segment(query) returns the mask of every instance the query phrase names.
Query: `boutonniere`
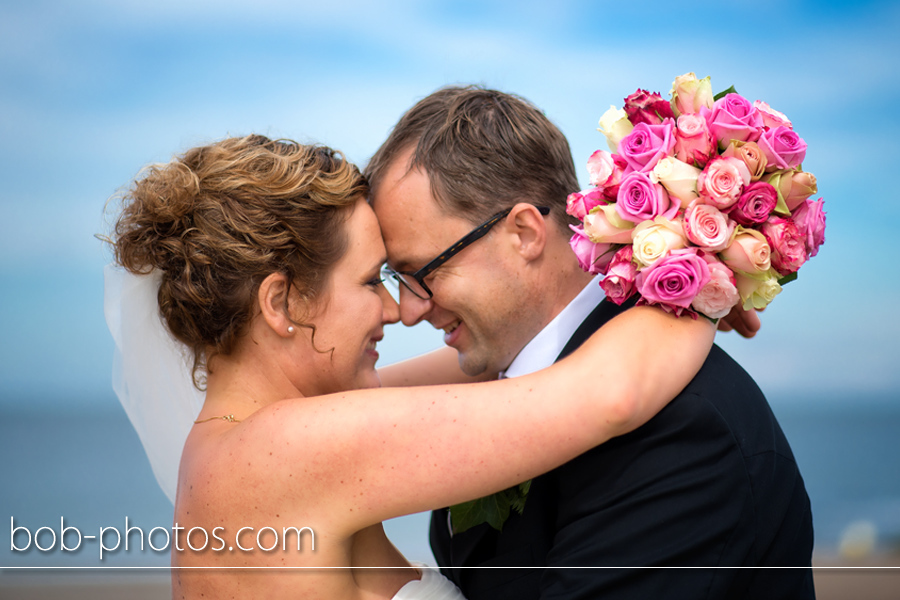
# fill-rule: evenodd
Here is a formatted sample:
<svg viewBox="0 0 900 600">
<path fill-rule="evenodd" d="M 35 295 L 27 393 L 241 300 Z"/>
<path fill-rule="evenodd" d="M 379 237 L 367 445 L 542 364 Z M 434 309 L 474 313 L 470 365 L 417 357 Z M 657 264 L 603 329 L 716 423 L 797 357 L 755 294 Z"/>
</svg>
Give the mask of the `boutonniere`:
<svg viewBox="0 0 900 600">
<path fill-rule="evenodd" d="M 531 479 L 518 485 L 482 498 L 454 505 L 450 507 L 451 522 L 453 533 L 458 534 L 482 523 L 486 523 L 500 532 L 504 523 L 508 519 L 511 509 L 522 515 L 525 503 L 530 486 Z"/>
</svg>

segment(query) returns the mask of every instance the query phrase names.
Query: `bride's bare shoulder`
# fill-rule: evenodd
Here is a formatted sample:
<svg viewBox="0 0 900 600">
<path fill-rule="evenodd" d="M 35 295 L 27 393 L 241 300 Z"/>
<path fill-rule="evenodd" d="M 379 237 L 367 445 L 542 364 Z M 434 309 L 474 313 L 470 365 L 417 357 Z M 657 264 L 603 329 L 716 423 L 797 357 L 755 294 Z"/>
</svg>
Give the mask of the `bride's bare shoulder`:
<svg viewBox="0 0 900 600">
<path fill-rule="evenodd" d="M 306 511 L 315 511 L 317 506 L 327 501 L 328 488 L 313 485 L 323 471 L 339 468 L 340 457 L 330 448 L 323 448 L 321 441 L 329 436 L 317 414 L 323 409 L 306 406 L 307 400 L 279 402 L 266 406 L 244 419 L 234 422 L 215 420 L 194 425 L 185 444 L 179 471 L 178 505 L 206 505 L 208 499 L 217 499 L 220 506 L 249 511 L 267 511 L 266 502 L 283 507 L 278 498 L 291 497 L 291 507 L 301 507 Z"/>
</svg>

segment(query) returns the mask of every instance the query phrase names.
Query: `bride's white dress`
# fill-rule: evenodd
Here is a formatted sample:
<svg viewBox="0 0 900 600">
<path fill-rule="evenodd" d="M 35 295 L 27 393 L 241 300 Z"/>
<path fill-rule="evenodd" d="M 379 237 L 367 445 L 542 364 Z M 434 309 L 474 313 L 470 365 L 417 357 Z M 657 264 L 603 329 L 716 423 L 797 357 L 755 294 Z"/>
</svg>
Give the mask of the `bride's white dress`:
<svg viewBox="0 0 900 600">
<path fill-rule="evenodd" d="M 204 396 L 192 383 L 191 360 L 183 345 L 173 339 L 161 322 L 157 300 L 160 278 L 157 272 L 142 276 L 134 275 L 119 267 L 108 265 L 104 273 L 104 309 L 106 321 L 115 342 L 113 369 L 113 387 L 141 441 L 159 484 L 170 500 L 174 503 L 181 452 L 190 429 L 202 407 Z M 398 591 L 392 600 L 466 600 L 458 588 L 435 569 L 417 563 L 422 579 L 410 581 Z"/>
<path fill-rule="evenodd" d="M 392 600 L 466 600 L 459 589 L 436 569 L 431 568 L 419 563 L 414 563 L 422 575 L 421 579 L 408 582 L 395 594 Z"/>
</svg>

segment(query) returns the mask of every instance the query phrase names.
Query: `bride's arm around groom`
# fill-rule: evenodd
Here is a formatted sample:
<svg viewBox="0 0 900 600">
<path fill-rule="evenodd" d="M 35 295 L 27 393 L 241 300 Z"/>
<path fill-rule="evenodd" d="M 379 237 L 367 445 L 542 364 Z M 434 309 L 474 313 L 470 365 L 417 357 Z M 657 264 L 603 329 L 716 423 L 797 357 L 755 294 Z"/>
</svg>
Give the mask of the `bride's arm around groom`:
<svg viewBox="0 0 900 600">
<path fill-rule="evenodd" d="M 813 537 L 809 498 L 788 444 L 762 393 L 743 369 L 715 346 L 698 374 L 670 404 L 644 426 L 612 440 L 531 481 L 529 490 L 504 522 L 486 511 L 485 523 L 469 528 L 445 509 L 433 512 L 430 539 L 438 562 L 470 600 L 546 598 L 813 598 L 810 563 Z M 544 368 L 579 345 L 593 332 L 608 330 L 620 308 L 607 301 L 592 275 L 582 272 L 611 257 L 599 254 L 580 266 L 570 247 L 565 198 L 579 188 L 566 139 L 540 111 L 519 97 L 475 87 L 449 87 L 426 97 L 403 116 L 366 168 L 391 267 L 400 273 L 400 317 L 407 326 L 425 320 L 446 331 L 445 341 L 459 352 L 460 367 L 471 376 L 503 371 L 510 378 Z M 488 237 L 472 243 L 445 265 L 439 262 L 461 244 L 450 245 L 501 209 L 507 209 Z M 618 382 L 591 369 L 578 375 L 580 390 L 602 389 Z M 561 385 L 542 398 L 547 407 L 560 403 L 571 392 Z M 715 569 L 716 567 L 792 566 L 799 569 Z M 660 366 L 649 356 L 634 358 L 645 367 Z M 505 248 L 516 248 L 518 261 L 509 259 Z M 735 323 L 747 335 L 756 325 Z M 706 569 L 657 569 L 652 567 L 710 567 Z M 535 207 L 549 207 L 549 215 L 542 218 Z"/>
</svg>

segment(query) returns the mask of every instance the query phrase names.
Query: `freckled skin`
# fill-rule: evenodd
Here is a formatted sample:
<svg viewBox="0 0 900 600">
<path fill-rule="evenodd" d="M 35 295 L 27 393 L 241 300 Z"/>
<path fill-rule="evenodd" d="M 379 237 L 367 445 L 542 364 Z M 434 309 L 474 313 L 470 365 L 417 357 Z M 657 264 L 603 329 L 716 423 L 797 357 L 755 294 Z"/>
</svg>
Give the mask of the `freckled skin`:
<svg viewBox="0 0 900 600">
<path fill-rule="evenodd" d="M 346 254 L 334 268 L 323 307 L 315 314 L 316 344 L 335 351 L 327 353 L 316 352 L 307 337 L 280 338 L 261 329 L 251 331 L 249 342 L 236 352 L 237 359 L 222 359 L 210 374 L 206 405 L 216 414 L 236 414 L 240 423 L 212 422 L 195 425 L 185 446 L 174 520 L 183 528 L 203 527 L 209 535 L 217 526 L 226 548 L 215 552 L 213 542 L 201 551 L 173 552 L 173 566 L 368 566 L 391 567 L 391 571 L 326 571 L 315 574 L 305 571 L 281 573 L 278 577 L 260 576 L 259 572 L 235 570 L 173 570 L 173 598 L 320 598 L 391 597 L 404 583 L 420 576 L 387 540 L 380 523 L 351 533 L 335 527 L 337 516 L 328 511 L 332 492 L 319 487 L 325 469 L 355 475 L 337 454 L 324 456 L 313 443 L 300 446 L 307 460 L 297 460 L 296 438 L 285 434 L 287 415 L 297 415 L 276 404 L 284 398 L 308 397 L 349 388 L 366 388 L 379 386 L 370 340 L 381 338 L 383 325 L 397 320 L 384 288 L 369 283 L 378 273 L 384 250 L 375 216 L 362 200 L 347 220 L 349 246 Z M 274 530 L 284 545 L 284 528 L 312 528 L 314 539 L 306 532 L 300 539 L 301 548 L 298 552 L 296 534 L 289 532 L 291 543 L 263 553 L 257 546 L 271 547 L 276 540 L 267 526 Z M 361 502 L 367 497 L 364 478 L 355 476 L 351 494 Z M 310 432 L 308 424 L 296 422 L 290 430 Z M 277 358 L 251 360 L 265 349 Z M 251 393 L 232 394 L 232 389 L 248 389 Z M 191 540 L 198 544 L 204 536 L 197 534 Z M 261 371 L 265 379 L 251 379 Z M 253 527 L 237 536 L 241 527 Z M 245 552 L 237 544 L 253 549 Z"/>
</svg>

